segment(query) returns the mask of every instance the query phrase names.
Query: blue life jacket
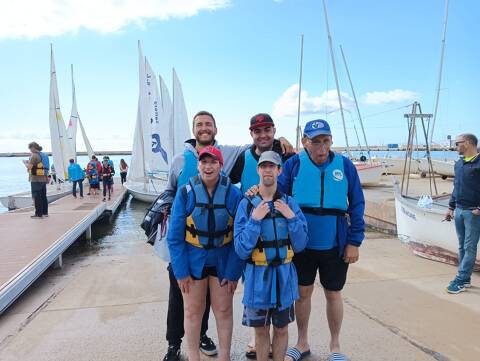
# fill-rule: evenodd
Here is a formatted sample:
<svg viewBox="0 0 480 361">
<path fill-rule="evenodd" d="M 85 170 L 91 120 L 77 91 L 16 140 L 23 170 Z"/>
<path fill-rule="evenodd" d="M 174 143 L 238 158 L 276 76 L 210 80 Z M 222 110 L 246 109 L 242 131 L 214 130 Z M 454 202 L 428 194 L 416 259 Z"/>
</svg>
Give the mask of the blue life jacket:
<svg viewBox="0 0 480 361">
<path fill-rule="evenodd" d="M 183 168 L 179 175 L 177 185 L 177 189 L 189 182 L 189 179 L 197 175 L 198 171 L 197 164 L 198 166 L 198 160 L 194 153 L 191 150 L 185 149 L 184 154 L 184 163 Z"/>
<path fill-rule="evenodd" d="M 39 155 L 41 159 L 41 162 L 37 163 L 35 167 L 34 168 L 36 169 L 32 169 L 32 174 L 40 176 L 41 175 L 47 176 L 49 172 L 50 167 L 49 162 L 49 158 L 47 154 L 43 152 L 38 152 Z"/>
<path fill-rule="evenodd" d="M 274 210 L 269 212 L 261 222 L 261 232 L 255 248 L 252 253 L 252 258 L 247 262 L 260 266 L 277 266 L 291 262 L 292 258 L 294 254 L 289 237 L 287 219 L 279 212 Z M 255 196 L 249 199 L 249 204 L 247 208 L 247 213 L 250 214 L 251 209 L 258 206 L 262 200 L 259 196 Z M 288 199 L 286 195 L 282 194 L 280 198 L 288 205 Z"/>
<path fill-rule="evenodd" d="M 241 182 L 241 190 L 243 194 L 254 185 L 259 184 L 259 176 L 257 172 L 257 167 L 258 163 L 257 159 L 253 156 L 250 148 L 244 152 L 244 166 L 242 171 Z"/>
<path fill-rule="evenodd" d="M 220 247 L 229 243 L 233 240 L 233 215 L 231 215 L 226 207 L 226 201 L 231 184 L 229 178 L 221 175 L 212 198 L 210 197 L 200 177 L 195 176 L 190 179 L 187 187 L 182 188 L 183 192 L 188 192 L 188 187 L 190 187 L 194 197 L 194 208 L 191 214 L 187 217 L 186 224 L 186 242 L 200 248 L 209 249 Z"/>
<path fill-rule="evenodd" d="M 348 208 L 348 180 L 345 174 L 343 159 L 342 155 L 334 153 L 334 157 L 330 156 L 330 163 L 322 170 L 316 165 L 312 161 L 306 151 L 302 151 L 299 155 L 300 163 L 299 170 L 297 175 L 293 182 L 292 195 L 299 205 L 304 213 L 310 213 L 318 215 L 331 215 L 344 216 Z"/>
<path fill-rule="evenodd" d="M 254 185 L 258 185 L 260 181 L 259 176 L 257 172 L 258 160 L 253 156 L 252 151 L 252 147 L 244 152 L 244 166 L 242 171 L 241 182 L 241 190 L 243 194 L 248 190 Z"/>
<path fill-rule="evenodd" d="M 89 182 L 90 185 L 98 185 L 99 183 L 99 181 L 98 172 L 96 168 L 88 170 Z"/>
</svg>

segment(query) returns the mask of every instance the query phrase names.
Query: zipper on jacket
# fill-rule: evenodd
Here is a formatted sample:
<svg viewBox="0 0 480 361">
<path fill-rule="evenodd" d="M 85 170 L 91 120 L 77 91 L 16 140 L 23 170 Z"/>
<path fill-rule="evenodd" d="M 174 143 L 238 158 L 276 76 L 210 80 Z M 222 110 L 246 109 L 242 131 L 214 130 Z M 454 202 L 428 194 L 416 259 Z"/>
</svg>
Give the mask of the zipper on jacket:
<svg viewBox="0 0 480 361">
<path fill-rule="evenodd" d="M 321 175 L 321 187 L 320 204 L 320 208 L 324 208 L 324 195 L 325 191 L 324 187 L 325 181 L 325 172 L 326 171 L 322 170 Z"/>
</svg>

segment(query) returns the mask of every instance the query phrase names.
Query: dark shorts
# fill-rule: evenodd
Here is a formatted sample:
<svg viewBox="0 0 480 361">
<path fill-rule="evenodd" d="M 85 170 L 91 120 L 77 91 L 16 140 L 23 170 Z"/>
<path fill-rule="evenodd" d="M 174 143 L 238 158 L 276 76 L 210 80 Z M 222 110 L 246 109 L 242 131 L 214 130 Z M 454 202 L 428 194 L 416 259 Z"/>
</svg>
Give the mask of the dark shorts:
<svg viewBox="0 0 480 361">
<path fill-rule="evenodd" d="M 99 189 L 99 184 L 98 183 L 96 184 L 90 184 L 90 188 L 95 189 Z"/>
<path fill-rule="evenodd" d="M 275 328 L 282 328 L 286 326 L 295 320 L 294 303 L 291 306 L 287 308 L 280 311 L 276 308 L 266 309 L 260 309 L 252 308 L 244 306 L 244 310 L 243 314 L 242 323 L 244 326 L 253 327 L 261 327 L 268 326 L 272 323 Z"/>
<path fill-rule="evenodd" d="M 192 279 L 197 280 L 202 280 L 208 277 L 209 276 L 218 277 L 216 267 L 211 267 L 207 266 L 203 268 L 202 273 L 200 278 L 198 278 L 192 275 Z"/>
<path fill-rule="evenodd" d="M 324 289 L 332 291 L 340 291 L 344 287 L 346 280 L 348 268 L 348 264 L 338 255 L 338 247 L 328 250 L 315 250 L 307 249 L 300 253 L 294 255 L 293 260 L 298 276 L 298 282 L 300 286 L 311 286 L 315 281 L 317 270 L 319 275 L 321 285 Z"/>
</svg>

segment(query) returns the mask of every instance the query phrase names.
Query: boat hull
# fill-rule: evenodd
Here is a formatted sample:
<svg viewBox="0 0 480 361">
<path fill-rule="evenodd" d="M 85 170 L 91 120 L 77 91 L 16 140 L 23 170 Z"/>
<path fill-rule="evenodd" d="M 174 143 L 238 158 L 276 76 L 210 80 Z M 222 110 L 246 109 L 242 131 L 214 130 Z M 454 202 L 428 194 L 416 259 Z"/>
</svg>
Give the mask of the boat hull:
<svg viewBox="0 0 480 361">
<path fill-rule="evenodd" d="M 384 165 L 384 174 L 402 175 L 404 171 L 404 164 L 405 160 L 401 158 L 396 158 L 378 157 L 373 159 L 375 163 L 378 163 Z M 416 160 L 412 160 L 410 167 L 410 173 L 414 174 L 419 173 L 419 162 Z"/>
<path fill-rule="evenodd" d="M 402 197 L 398 191 L 395 195 L 395 204 L 397 227 L 397 231 L 399 238 L 409 244 L 412 248 L 415 254 L 434 260 L 452 264 L 458 264 L 458 240 L 456 234 L 454 222 L 443 221 L 448 208 L 447 206 L 434 203 L 431 209 L 422 208 L 417 206 L 417 200 L 409 198 Z M 476 261 L 476 269 L 480 269 L 480 247 L 477 252 Z"/>
<path fill-rule="evenodd" d="M 125 183 L 125 186 L 134 199 L 143 202 L 148 203 L 152 203 L 165 189 L 168 182 L 164 179 L 155 179 L 146 184 L 142 182 L 129 182 Z"/>
<path fill-rule="evenodd" d="M 0 197 L 0 203 L 9 210 L 13 210 L 17 209 L 30 207 L 33 206 L 33 201 L 32 197 L 31 192 L 23 192 L 21 193 L 15 194 L 8 196 Z M 47 185 L 47 199 L 48 203 L 55 201 L 67 195 L 71 194 L 72 190 L 71 188 L 64 184 L 61 189 L 57 189 L 55 185 Z"/>
<path fill-rule="evenodd" d="M 454 177 L 454 161 L 447 161 L 435 159 L 430 160 L 432 161 L 433 170 L 435 174 L 447 177 Z M 419 167 L 421 172 L 423 172 L 428 173 L 429 171 L 428 161 L 426 158 L 423 158 L 419 159 L 420 164 Z"/>
<path fill-rule="evenodd" d="M 381 177 L 384 171 L 383 165 L 379 164 L 358 163 L 354 163 L 358 173 L 360 180 L 362 186 L 371 186 L 380 185 Z"/>
</svg>

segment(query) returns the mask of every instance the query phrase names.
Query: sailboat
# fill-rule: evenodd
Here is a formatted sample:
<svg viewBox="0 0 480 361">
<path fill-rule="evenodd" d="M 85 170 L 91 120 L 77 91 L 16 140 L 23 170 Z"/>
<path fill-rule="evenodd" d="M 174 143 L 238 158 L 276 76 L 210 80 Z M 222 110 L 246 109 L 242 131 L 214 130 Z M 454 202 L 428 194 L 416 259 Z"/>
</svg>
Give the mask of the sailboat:
<svg viewBox="0 0 480 361">
<path fill-rule="evenodd" d="M 184 141 L 190 137 L 190 131 L 188 125 L 188 118 L 184 101 L 182 87 L 173 68 L 173 84 L 172 93 L 173 101 L 171 101 L 168 89 L 162 77 L 159 75 L 159 87 L 154 73 L 148 61 L 144 57 L 139 43 L 139 60 L 140 88 L 131 164 L 126 187 L 135 199 L 145 202 L 152 203 L 166 187 L 169 167 L 173 156 L 182 151 Z"/>
<path fill-rule="evenodd" d="M 89 159 L 91 159 L 94 154 L 94 152 L 90 142 L 87 136 L 79 115 L 78 113 L 75 86 L 73 72 L 73 63 L 71 66 L 72 90 L 72 103 L 71 114 L 67 129 L 67 137 L 69 141 L 71 149 L 75 155 L 76 160 L 77 150 L 76 145 L 77 127 L 79 124 L 82 136 L 86 149 Z"/>
<path fill-rule="evenodd" d="M 360 180 L 362 186 L 374 186 L 380 183 L 384 168 L 382 164 L 374 163 L 370 161 L 370 163 L 360 162 L 354 161 L 354 164 L 357 170 Z M 336 87 L 339 104 L 339 108 L 342 120 L 347 151 L 349 158 L 353 160 L 353 158 L 350 150 L 344 114 L 344 110 L 342 102 L 340 89 L 336 67 L 335 58 L 333 50 L 333 43 L 330 31 L 325 0 L 323 0 L 323 4 L 325 20 L 330 52 L 333 71 L 336 84 Z M 344 56 L 343 56 L 349 80 L 354 98 L 360 122 L 361 122 L 365 142 L 368 150 L 368 145 L 363 127 L 363 123 L 361 120 L 360 112 L 348 69 Z M 341 54 L 343 55 L 343 49 Z"/>
<path fill-rule="evenodd" d="M 60 108 L 57 82 L 53 48 L 51 44 L 50 86 L 49 107 L 49 123 L 51 142 L 53 163 L 55 166 L 58 181 L 57 185 L 47 185 L 47 199 L 49 203 L 65 196 L 71 193 L 70 187 L 63 186 L 68 179 L 68 171 L 69 159 L 75 158 L 75 155 L 71 148 L 62 114 Z M 0 198 L 1 203 L 10 210 L 21 208 L 29 207 L 33 205 L 32 197 L 30 191 L 28 191 Z"/>
</svg>

